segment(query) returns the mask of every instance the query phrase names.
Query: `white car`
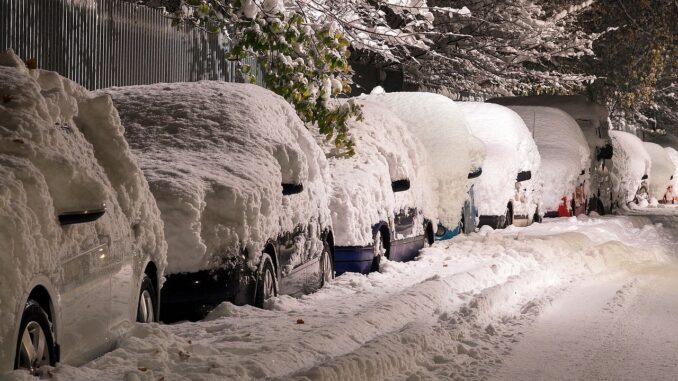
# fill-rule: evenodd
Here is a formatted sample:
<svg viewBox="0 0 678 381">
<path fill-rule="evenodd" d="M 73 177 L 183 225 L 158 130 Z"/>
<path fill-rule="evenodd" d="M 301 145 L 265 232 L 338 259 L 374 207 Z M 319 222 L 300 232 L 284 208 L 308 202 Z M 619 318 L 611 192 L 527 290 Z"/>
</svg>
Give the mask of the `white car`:
<svg viewBox="0 0 678 381">
<path fill-rule="evenodd" d="M 0 180 L 0 340 L 0 375 L 17 368 L 36 374 L 41 366 L 59 362 L 78 366 L 113 348 L 118 338 L 136 321 L 148 322 L 157 321 L 159 293 L 166 260 L 166 245 L 158 209 L 134 157 L 129 150 L 116 112 L 108 96 L 94 96 L 85 89 L 53 72 L 27 69 L 18 57 L 10 51 L 0 54 Z"/>
<path fill-rule="evenodd" d="M 457 102 L 468 121 L 471 132 L 485 144 L 486 152 L 482 175 L 477 179 L 475 187 L 475 201 L 479 216 L 479 226 L 488 225 L 494 228 L 502 228 L 513 224 L 520 225 L 527 225 L 539 214 L 537 210 L 540 196 L 539 170 L 540 162 L 539 152 L 530 132 L 519 115 L 506 107 L 494 104 L 475 102 Z"/>
<path fill-rule="evenodd" d="M 278 294 L 300 295 L 316 290 L 333 277 L 333 252 L 334 242 L 326 185 L 329 181 L 327 160 L 311 133 L 307 130 L 289 103 L 269 90 L 254 85 L 209 81 L 122 87 L 103 90 L 112 96 L 120 114 L 130 146 L 136 152 L 162 214 L 168 245 L 168 264 L 162 296 L 161 319 L 166 322 L 203 317 L 210 309 L 224 301 L 262 306 L 266 300 Z"/>
<path fill-rule="evenodd" d="M 358 103 L 362 108 L 363 119 L 350 121 L 349 134 L 355 145 L 355 155 L 349 157 L 332 155 L 332 150 L 327 146 L 330 165 L 332 191 L 330 205 L 335 233 L 335 256 L 337 273 L 350 272 L 366 273 L 379 270 L 382 257 L 395 261 L 406 261 L 414 258 L 425 245 L 433 243 L 433 225 L 437 220 L 437 196 L 432 190 L 432 183 L 428 169 L 430 165 L 423 146 L 413 138 L 404 123 L 380 103 L 367 99 L 356 98 L 349 101 Z"/>
<path fill-rule="evenodd" d="M 436 240 L 450 238 L 462 232 L 467 233 L 475 231 L 476 225 L 476 212 L 474 202 L 474 178 L 481 176 L 483 163 L 485 156 L 485 145 L 471 134 L 465 115 L 456 102 L 442 95 L 423 92 L 406 92 L 384 93 L 380 91 L 374 91 L 368 98 L 382 103 L 404 122 L 413 136 L 419 140 L 430 157 L 433 181 L 432 186 L 439 200 L 438 215 L 440 222 L 436 231 Z"/>
<path fill-rule="evenodd" d="M 613 148 L 612 167 L 610 173 L 612 180 L 615 206 L 621 207 L 631 202 L 635 202 L 638 204 L 648 202 L 648 181 L 651 170 L 651 159 L 641 139 L 635 135 L 627 132 L 611 130 L 610 134 L 612 141 Z"/>
<path fill-rule="evenodd" d="M 672 186 L 674 173 L 676 172 L 676 168 L 667 151 L 661 146 L 655 143 L 645 142 L 643 144 L 651 159 L 651 170 L 649 178 L 648 191 L 650 199 L 650 204 L 653 204 L 655 199 L 656 201 L 663 200 L 670 186 Z"/>
<path fill-rule="evenodd" d="M 589 146 L 583 134 L 576 121 L 567 113 L 557 108 L 538 106 L 507 106 L 520 115 L 531 133 L 538 148 L 541 159 L 540 171 L 542 186 L 540 211 L 547 217 L 561 217 L 586 213 L 586 204 L 589 192 L 588 173 L 591 158 Z"/>
<path fill-rule="evenodd" d="M 659 200 L 660 203 L 672 204 L 676 203 L 677 196 L 676 192 L 678 179 L 678 151 L 671 147 L 664 147 L 669 157 L 676 168 L 673 175 L 672 180 L 663 198 L 664 199 Z"/>
</svg>

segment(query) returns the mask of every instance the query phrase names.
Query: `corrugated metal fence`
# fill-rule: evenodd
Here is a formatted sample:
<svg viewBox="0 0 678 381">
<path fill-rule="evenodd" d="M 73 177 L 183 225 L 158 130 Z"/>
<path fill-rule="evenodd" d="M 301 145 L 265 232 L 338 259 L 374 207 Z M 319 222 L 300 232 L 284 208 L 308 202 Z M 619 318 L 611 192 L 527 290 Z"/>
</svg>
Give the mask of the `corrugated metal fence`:
<svg viewBox="0 0 678 381">
<path fill-rule="evenodd" d="M 119 0 L 0 0 L 0 50 L 12 49 L 23 59 L 36 58 L 38 67 L 57 72 L 90 89 L 150 83 L 192 81 L 204 79 L 223 80 L 232 82 L 239 81 L 236 63 L 227 61 L 224 55 L 228 48 L 224 36 L 185 26 L 176 27 L 162 11 Z M 248 64 L 255 65 L 254 60 L 249 60 Z M 258 83 L 263 83 L 259 74 Z"/>
</svg>

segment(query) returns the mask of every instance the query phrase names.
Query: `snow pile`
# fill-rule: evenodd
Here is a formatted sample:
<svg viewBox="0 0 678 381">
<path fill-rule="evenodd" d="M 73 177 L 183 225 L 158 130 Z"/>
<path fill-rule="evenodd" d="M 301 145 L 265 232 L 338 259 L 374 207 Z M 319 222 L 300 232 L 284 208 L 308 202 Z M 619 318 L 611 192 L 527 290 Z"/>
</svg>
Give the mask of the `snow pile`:
<svg viewBox="0 0 678 381">
<path fill-rule="evenodd" d="M 651 174 L 651 159 L 641 139 L 635 135 L 621 131 L 611 130 L 610 134 L 612 141 L 613 148 L 612 167 L 610 173 L 613 186 L 613 193 L 617 198 L 617 202 L 622 205 L 634 200 L 637 192 L 641 186 L 643 176 Z"/>
<path fill-rule="evenodd" d="M 465 374 L 464 379 L 484 379 L 476 374 L 464 373 L 478 363 L 483 367 L 493 362 L 515 342 L 516 319 L 533 315 L 561 289 L 597 274 L 604 275 L 621 271 L 637 271 L 644 263 L 658 268 L 667 264 L 672 241 L 661 226 L 639 217 L 581 218 L 560 219 L 527 227 L 459 237 L 423 250 L 419 260 L 406 263 L 386 262 L 382 273 L 361 274 L 347 273 L 314 294 L 297 299 L 287 296 L 274 298 L 272 311 L 224 303 L 203 322 L 169 325 L 137 325 L 120 343 L 119 348 L 81 368 L 61 366 L 51 372 L 55 381 L 183 379 L 199 380 L 308 379 L 328 380 L 391 379 L 447 379 L 451 375 Z"/>
<path fill-rule="evenodd" d="M 381 221 L 388 222 L 393 221 L 395 212 L 415 207 L 435 224 L 438 198 L 432 190 L 432 180 L 429 172 L 430 164 L 424 148 L 418 141 L 414 139 L 403 122 L 382 105 L 371 100 L 358 98 L 354 100 L 362 107 L 363 121 L 351 120 L 349 128 L 349 134 L 355 144 L 355 155 L 351 157 L 330 157 L 330 166 L 332 190 L 330 205 L 335 236 L 335 244 L 339 246 L 361 246 L 373 244 L 372 226 Z M 391 185 L 392 181 L 410 179 L 411 188 L 406 191 L 394 193 Z M 423 224 L 417 224 L 413 233 L 417 235 L 423 234 Z"/>
<path fill-rule="evenodd" d="M 664 148 L 657 144 L 648 142 L 644 142 L 643 144 L 651 159 L 651 172 L 649 178 L 649 189 L 648 189 L 650 197 L 660 201 L 663 198 L 668 186 L 672 184 L 672 180 L 671 178 L 676 171 L 676 167 L 673 163 L 668 153 Z"/>
<path fill-rule="evenodd" d="M 580 174 L 589 168 L 591 158 L 589 146 L 576 121 L 564 111 L 552 107 L 532 106 L 510 106 L 510 109 L 519 114 L 531 132 L 534 140 L 537 145 L 541 160 L 540 172 L 543 183 L 542 194 L 542 203 L 546 210 L 557 210 L 563 196 L 567 196 L 570 200 L 576 188 L 585 178 Z M 585 188 L 586 194 L 590 193 L 586 182 Z"/>
<path fill-rule="evenodd" d="M 459 102 L 458 104 L 466 116 L 472 133 L 484 143 L 486 148 L 486 156 L 483 166 L 483 174 L 476 180 L 475 191 L 475 202 L 478 209 L 479 215 L 504 215 L 508 201 L 514 200 L 516 193 L 516 178 L 518 173 L 522 171 L 532 171 L 532 179 L 521 184 L 526 190 L 526 201 L 521 203 L 527 206 L 527 215 L 532 216 L 536 208 L 536 202 L 531 199 L 539 196 L 540 189 L 539 178 L 540 156 L 532 135 L 519 115 L 515 112 L 506 107 L 494 104 L 474 102 Z M 518 214 L 517 205 L 514 201 L 514 211 Z"/>
<path fill-rule="evenodd" d="M 105 89 L 113 98 L 126 130 L 126 136 L 131 146 L 139 156 L 141 165 L 162 213 L 168 244 L 168 273 L 191 272 L 216 267 L 246 251 L 250 266 L 256 266 L 267 239 L 277 239 L 280 233 L 292 231 L 299 226 L 307 227 L 313 231 L 330 228 L 330 217 L 325 186 L 328 177 L 325 157 L 290 105 L 271 91 L 253 85 L 205 81 L 194 83 L 161 84 Z M 304 185 L 301 193 L 283 197 L 281 183 Z M 322 242 L 317 239 L 306 242 L 308 250 L 320 250 Z M 292 258 L 291 265 L 297 264 L 303 258 Z"/>
<path fill-rule="evenodd" d="M 0 270 L 0 328 L 0 359 L 8 354 L 3 352 L 14 344 L 3 342 L 18 324 L 28 290 L 38 276 L 57 280 L 62 274 L 61 266 L 67 257 L 98 245 L 97 236 L 108 235 L 111 239 L 111 252 L 128 255 L 136 251 L 150 255 L 161 272 L 165 266 L 166 245 L 158 209 L 134 157 L 128 148 L 117 113 L 108 96 L 92 94 L 85 89 L 53 72 L 28 70 L 14 52 L 8 51 L 0 55 Z M 106 204 L 106 214 L 94 223 L 60 226 L 57 217 L 60 213 L 102 208 Z"/>
<path fill-rule="evenodd" d="M 673 174 L 673 179 L 671 183 L 675 195 L 678 184 L 678 151 L 672 147 L 664 147 L 668 155 L 676 169 Z"/>
<path fill-rule="evenodd" d="M 485 151 L 483 143 L 470 134 L 469 127 L 464 115 L 455 102 L 441 95 L 429 93 L 399 93 L 374 94 L 366 98 L 381 102 L 406 123 L 409 130 L 423 145 L 430 158 L 434 190 L 439 199 L 439 217 L 442 224 L 449 227 L 457 226 L 464 202 L 468 197 L 467 193 L 468 173 L 483 166 Z"/>
</svg>

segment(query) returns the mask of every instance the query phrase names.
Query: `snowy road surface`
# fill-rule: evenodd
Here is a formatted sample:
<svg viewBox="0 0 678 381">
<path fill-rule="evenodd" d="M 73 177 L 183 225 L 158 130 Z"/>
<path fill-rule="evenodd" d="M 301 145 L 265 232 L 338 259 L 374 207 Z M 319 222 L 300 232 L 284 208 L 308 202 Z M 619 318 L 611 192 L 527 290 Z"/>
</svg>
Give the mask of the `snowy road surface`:
<svg viewBox="0 0 678 381">
<path fill-rule="evenodd" d="M 649 217 L 635 215 L 591 218 L 586 217 L 553 220 L 525 228 L 511 228 L 504 231 L 486 230 L 423 250 L 418 260 L 408 263 L 385 262 L 381 273 L 342 275 L 321 291 L 298 299 L 283 296 L 272 300 L 267 310 L 223 304 L 202 322 L 170 325 L 137 325 L 119 343 L 119 348 L 79 368 L 63 365 L 48 371 L 53 380 L 225 380 L 229 379 L 400 380 L 455 379 L 478 380 L 602 380 L 673 379 L 678 372 L 678 323 L 678 262 L 674 256 L 677 230 L 672 228 L 675 217 L 668 215 Z M 16 372 L 12 379 L 25 379 Z"/>
</svg>

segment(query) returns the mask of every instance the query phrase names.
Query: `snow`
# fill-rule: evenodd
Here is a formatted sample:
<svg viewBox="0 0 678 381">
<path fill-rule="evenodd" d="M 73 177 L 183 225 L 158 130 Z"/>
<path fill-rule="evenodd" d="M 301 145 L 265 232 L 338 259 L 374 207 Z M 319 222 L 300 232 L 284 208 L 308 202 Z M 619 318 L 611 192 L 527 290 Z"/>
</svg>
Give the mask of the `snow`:
<svg viewBox="0 0 678 381">
<path fill-rule="evenodd" d="M 532 134 L 518 114 L 506 107 L 490 103 L 470 102 L 458 102 L 459 106 L 466 116 L 471 132 L 485 144 L 486 150 L 486 156 L 483 166 L 483 174 L 476 180 L 475 191 L 475 201 L 479 215 L 504 215 L 508 201 L 514 201 L 514 211 L 516 215 L 525 213 L 530 217 L 534 214 L 541 191 L 539 166 L 541 161 L 537 146 L 532 138 Z M 514 200 L 516 189 L 516 175 L 522 171 L 532 171 L 532 179 L 521 183 L 521 187 L 525 187 L 525 200 Z"/>
<path fill-rule="evenodd" d="M 434 191 L 439 200 L 438 209 L 438 216 L 442 224 L 449 227 L 457 227 L 463 205 L 468 196 L 468 174 L 478 168 L 482 167 L 485 154 L 485 148 L 482 142 L 471 135 L 467 120 L 457 103 L 441 95 L 429 93 L 382 93 L 378 90 L 366 98 L 383 103 L 393 113 L 405 122 L 410 132 L 423 144 L 424 150 L 429 155 Z"/>
<path fill-rule="evenodd" d="M 662 199 L 668 187 L 672 182 L 671 176 L 675 173 L 676 168 L 666 150 L 661 146 L 655 143 L 645 142 L 643 144 L 651 159 L 651 172 L 649 178 L 649 189 L 648 189 L 650 197 L 658 200 Z"/>
<path fill-rule="evenodd" d="M 289 104 L 270 91 L 254 85 L 203 81 L 194 83 L 159 84 L 106 89 L 102 91 L 112 96 L 126 130 L 126 136 L 132 148 L 140 158 L 140 163 L 161 211 L 168 243 L 168 273 L 191 272 L 217 267 L 223 259 L 238 257 L 245 249 L 250 267 L 256 268 L 266 241 L 300 226 L 307 226 L 314 231 L 328 229 L 331 223 L 327 200 L 328 165 L 323 153 Z M 281 183 L 303 184 L 304 190 L 298 194 L 283 197 Z M 323 243 L 318 238 L 307 241 L 308 249 L 318 251 Z M 300 258 L 293 258 L 290 265 L 295 265 Z"/>
<path fill-rule="evenodd" d="M 0 54 L 0 162 L 0 270 L 0 322 L 0 361 L 5 358 L 8 345 L 4 340 L 15 342 L 14 330 L 18 328 L 20 315 L 31 287 L 39 276 L 47 285 L 59 283 L 64 270 L 59 266 L 69 257 L 93 246 L 92 240 L 101 235 L 111 236 L 111 253 L 126 253 L 139 252 L 149 256 L 159 268 L 161 277 L 166 263 L 166 245 L 158 209 L 147 184 L 124 138 L 120 121 L 109 97 L 104 95 L 96 95 L 54 72 L 28 69 L 11 50 Z M 94 223 L 60 226 L 57 217 L 59 213 L 101 208 L 105 203 L 107 213 Z"/>
<path fill-rule="evenodd" d="M 671 183 L 672 187 L 674 190 L 674 195 L 677 188 L 678 190 L 678 151 L 672 147 L 664 147 L 668 155 L 676 169 L 673 174 L 673 179 Z"/>
<path fill-rule="evenodd" d="M 511 228 L 458 237 L 423 250 L 418 260 L 406 263 L 385 262 L 383 272 L 366 275 L 346 273 L 316 293 L 297 299 L 286 296 L 276 297 L 268 310 L 223 303 L 205 321 L 170 325 L 137 325 L 120 341 L 117 349 L 80 368 L 63 365 L 51 370 L 52 380 L 165 380 L 282 379 L 460 379 L 478 380 L 503 373 L 502 364 L 511 365 L 508 355 L 523 335 L 527 325 L 541 315 L 554 317 L 559 295 L 586 287 L 589 281 L 612 279 L 619 274 L 632 278 L 647 269 L 674 266 L 671 257 L 675 239 L 665 227 L 644 217 L 580 217 L 554 219 L 524 228 Z M 633 298 L 634 282 L 621 282 L 618 293 L 602 289 L 592 295 L 593 303 L 597 303 L 601 294 L 610 294 L 608 310 Z M 578 354 L 575 343 L 566 342 L 571 354 Z M 577 293 L 581 304 L 588 303 L 583 293 Z M 578 334 L 575 325 L 570 327 L 570 334 Z M 675 332 L 671 325 L 661 324 L 663 328 Z M 542 346 L 530 353 L 539 355 Z M 597 341 L 606 336 L 592 335 Z M 560 343 L 548 348 L 560 349 Z M 574 315 L 579 310 L 565 311 Z"/>
<path fill-rule="evenodd" d="M 581 176 L 581 172 L 589 169 L 591 156 L 588 144 L 576 121 L 564 111 L 552 107 L 532 106 L 510 106 L 509 108 L 519 114 L 532 134 L 534 140 L 537 145 L 541 160 L 540 172 L 543 183 L 542 196 L 543 211 L 557 210 L 563 196 L 566 196 L 571 199 L 576 187 L 581 183 L 586 181 L 586 176 Z M 587 181 L 585 187 L 586 194 L 589 194 Z"/>
<path fill-rule="evenodd" d="M 641 139 L 634 135 L 626 132 L 621 131 L 611 130 L 610 134 L 612 141 L 613 151 L 611 175 L 613 186 L 613 193 L 617 198 L 617 202 L 622 205 L 634 200 L 635 196 L 643 181 L 642 176 L 651 174 L 651 159 Z"/>
<path fill-rule="evenodd" d="M 364 246 L 373 244 L 373 233 L 372 228 L 376 223 L 393 221 L 395 212 L 415 207 L 435 224 L 437 217 L 437 195 L 432 191 L 429 159 L 421 143 L 414 139 L 403 122 L 382 105 L 369 99 L 351 99 L 362 107 L 363 121 L 351 120 L 349 124 L 349 134 L 355 145 L 355 153 L 354 157 L 334 156 L 330 147 L 324 144 L 330 156 L 331 189 L 330 206 L 335 236 L 335 246 Z M 391 185 L 392 181 L 410 179 L 411 188 L 407 191 L 394 193 Z M 423 235 L 423 223 L 415 226 L 414 235 Z"/>
</svg>

